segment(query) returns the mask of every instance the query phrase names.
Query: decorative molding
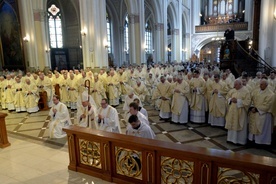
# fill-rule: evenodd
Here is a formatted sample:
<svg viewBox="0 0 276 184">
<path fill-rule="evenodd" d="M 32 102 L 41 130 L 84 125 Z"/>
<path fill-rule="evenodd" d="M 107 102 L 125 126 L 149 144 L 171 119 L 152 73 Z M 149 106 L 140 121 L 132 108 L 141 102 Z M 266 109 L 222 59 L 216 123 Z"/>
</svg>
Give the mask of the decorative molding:
<svg viewBox="0 0 276 184">
<path fill-rule="evenodd" d="M 212 42 L 212 38 L 217 37 L 223 37 L 223 33 L 221 31 L 220 33 L 216 33 L 198 34 L 193 34 L 191 37 L 191 52 L 194 52 L 195 50 L 199 50 L 205 45 L 211 42 Z M 235 39 L 240 40 L 244 40 L 248 38 L 248 37 L 252 38 L 253 36 L 253 35 L 252 31 L 246 31 L 244 32 L 235 32 Z"/>
<path fill-rule="evenodd" d="M 162 23 L 156 23 L 155 26 L 155 30 L 158 31 L 164 30 L 164 24 Z"/>
<path fill-rule="evenodd" d="M 135 15 L 131 14 L 133 15 L 129 15 L 129 23 L 131 24 L 135 24 L 140 22 L 140 18 L 139 15 Z"/>
<path fill-rule="evenodd" d="M 34 17 L 34 21 L 44 22 L 45 20 L 45 12 L 42 10 L 33 10 L 34 14 L 33 12 Z"/>
<path fill-rule="evenodd" d="M 196 33 L 213 32 L 220 31 L 224 31 L 230 27 L 234 30 L 236 31 L 243 30 L 248 30 L 248 22 L 238 22 L 240 23 L 223 24 L 209 24 L 205 25 L 195 26 L 195 31 Z"/>
<path fill-rule="evenodd" d="M 172 35 L 179 35 L 179 29 L 174 29 L 172 30 L 171 31 Z"/>
</svg>

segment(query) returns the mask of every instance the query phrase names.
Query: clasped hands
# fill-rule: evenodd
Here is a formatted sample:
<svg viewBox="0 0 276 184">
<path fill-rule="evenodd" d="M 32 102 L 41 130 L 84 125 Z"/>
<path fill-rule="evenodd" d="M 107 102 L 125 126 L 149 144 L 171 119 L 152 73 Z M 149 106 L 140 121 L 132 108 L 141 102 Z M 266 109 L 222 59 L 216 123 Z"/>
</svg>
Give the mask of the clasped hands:
<svg viewBox="0 0 276 184">
<path fill-rule="evenodd" d="M 180 93 L 180 90 L 179 89 L 175 89 L 174 92 L 176 93 Z"/>
<path fill-rule="evenodd" d="M 216 88 L 213 92 L 214 94 L 218 94 L 218 90 Z"/>
<path fill-rule="evenodd" d="M 253 107 L 252 109 L 251 107 L 251 112 L 254 113 L 258 112 L 257 108 Z"/>
<path fill-rule="evenodd" d="M 235 97 L 231 99 L 231 102 L 236 103 L 237 103 L 237 97 L 236 99 Z"/>
<path fill-rule="evenodd" d="M 53 110 L 52 110 L 54 114 L 55 115 L 57 111 L 57 109 L 53 108 Z"/>
</svg>

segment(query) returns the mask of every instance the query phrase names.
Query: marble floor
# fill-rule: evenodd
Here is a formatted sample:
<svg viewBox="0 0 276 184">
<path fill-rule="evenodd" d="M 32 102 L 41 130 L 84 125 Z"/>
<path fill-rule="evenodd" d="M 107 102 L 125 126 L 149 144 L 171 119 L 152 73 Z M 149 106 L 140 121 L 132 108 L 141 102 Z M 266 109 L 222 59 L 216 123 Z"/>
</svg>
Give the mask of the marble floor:
<svg viewBox="0 0 276 184">
<path fill-rule="evenodd" d="M 61 184 L 65 183 L 72 184 L 100 184 L 109 183 L 97 178 L 92 177 L 84 174 L 74 172 L 67 169 L 68 163 L 68 152 L 67 139 L 48 139 L 48 124 L 49 122 L 48 111 L 41 111 L 34 114 L 9 112 L 4 110 L 0 112 L 7 113 L 6 123 L 9 141 L 12 145 L 4 149 L 0 149 L 0 184 L 33 184 L 42 183 Z M 276 158 L 276 150 L 275 145 L 265 148 L 257 148 L 253 145 L 249 146 L 239 146 L 232 144 L 226 142 L 227 131 L 224 128 L 212 127 L 206 124 L 201 125 L 189 123 L 185 125 L 178 125 L 159 120 L 158 112 L 149 106 L 144 106 L 148 111 L 150 124 L 156 135 L 156 139 L 173 143 L 225 150 L 230 150 L 234 152 L 247 153 L 263 156 Z M 122 132 L 125 132 L 126 123 L 123 118 L 122 105 L 117 107 L 121 121 Z M 76 111 L 70 111 L 72 122 L 75 122 Z"/>
</svg>

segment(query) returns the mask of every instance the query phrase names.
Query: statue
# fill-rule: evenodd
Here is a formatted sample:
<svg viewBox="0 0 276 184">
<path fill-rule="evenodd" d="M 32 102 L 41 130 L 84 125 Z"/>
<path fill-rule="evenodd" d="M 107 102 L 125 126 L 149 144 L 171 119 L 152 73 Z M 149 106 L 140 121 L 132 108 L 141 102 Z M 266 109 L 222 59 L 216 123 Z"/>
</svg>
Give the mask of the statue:
<svg viewBox="0 0 276 184">
<path fill-rule="evenodd" d="M 228 47 L 227 45 L 224 51 L 223 59 L 226 59 L 224 60 L 229 59 L 230 59 L 230 49 Z"/>
</svg>

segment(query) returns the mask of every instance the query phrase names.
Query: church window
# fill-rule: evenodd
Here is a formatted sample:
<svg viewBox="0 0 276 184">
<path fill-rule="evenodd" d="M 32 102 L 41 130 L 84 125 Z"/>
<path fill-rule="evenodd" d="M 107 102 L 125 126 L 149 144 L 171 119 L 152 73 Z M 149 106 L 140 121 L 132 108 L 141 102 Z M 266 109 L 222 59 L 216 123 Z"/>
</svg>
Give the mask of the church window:
<svg viewBox="0 0 276 184">
<path fill-rule="evenodd" d="M 106 13 L 106 17 L 107 29 L 107 47 L 108 53 L 112 53 L 112 49 L 111 34 L 111 20 L 108 13 Z"/>
<path fill-rule="evenodd" d="M 126 53 L 128 53 L 129 49 L 129 34 L 128 31 L 129 33 L 128 26 L 129 22 L 128 18 L 128 14 L 125 19 L 124 28 L 124 48 Z"/>
<path fill-rule="evenodd" d="M 61 13 L 59 8 L 54 4 L 52 4 L 48 9 L 48 20 L 49 28 L 50 44 L 51 48 L 62 48 L 63 46 L 63 41 L 62 28 Z"/>
<path fill-rule="evenodd" d="M 146 49 L 145 47 L 146 51 L 146 52 L 150 52 L 151 54 L 152 50 L 152 30 L 150 25 L 148 21 L 145 26 L 145 41 L 146 45 L 145 43 Z"/>
</svg>

